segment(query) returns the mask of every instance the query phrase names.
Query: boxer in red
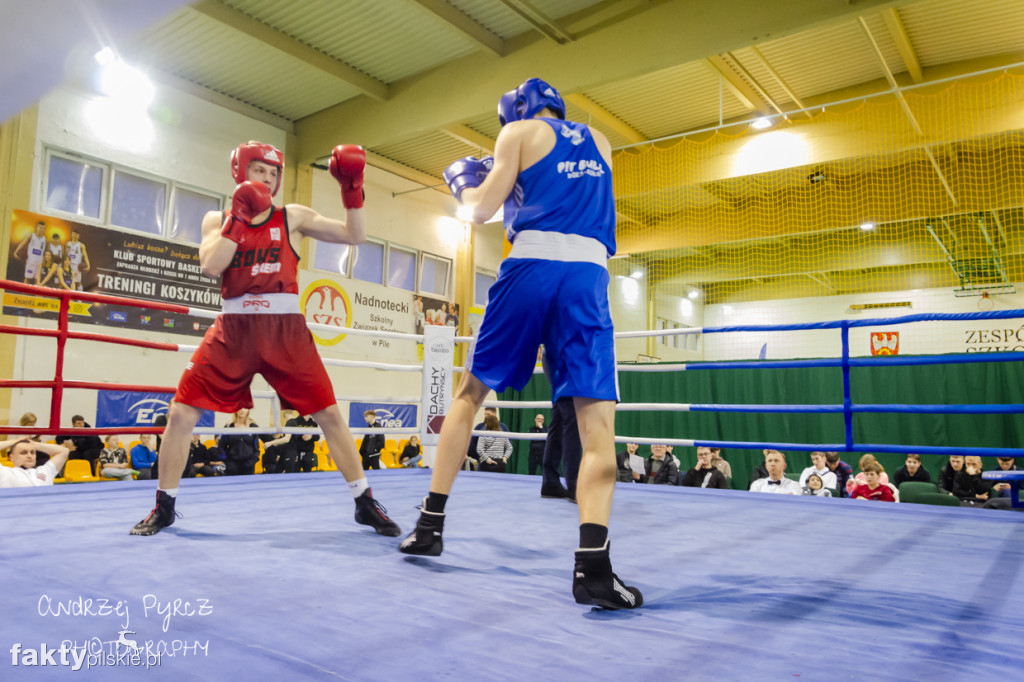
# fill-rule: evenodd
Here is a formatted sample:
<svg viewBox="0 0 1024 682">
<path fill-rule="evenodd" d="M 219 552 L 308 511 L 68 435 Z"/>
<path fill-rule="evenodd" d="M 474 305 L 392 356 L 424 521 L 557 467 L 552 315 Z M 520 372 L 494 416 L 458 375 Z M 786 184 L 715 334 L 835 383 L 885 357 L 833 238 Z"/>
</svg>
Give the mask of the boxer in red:
<svg viewBox="0 0 1024 682">
<path fill-rule="evenodd" d="M 321 216 L 310 208 L 293 203 L 279 208 L 271 203 L 282 183 L 284 155 L 272 146 L 251 141 L 238 147 L 231 156 L 232 175 L 237 183 L 229 212 L 208 212 L 203 221 L 199 256 L 201 269 L 209 277 L 222 277 L 223 310 L 186 366 L 169 412 L 159 458 L 159 482 L 156 505 L 150 514 L 130 530 L 133 535 L 153 535 L 174 522 L 177 490 L 187 457 L 192 431 L 204 409 L 230 413 L 253 405 L 249 384 L 258 371 L 277 392 L 283 403 L 305 415 L 311 415 L 324 432 L 326 442 L 355 499 L 355 520 L 387 536 L 399 536 L 400 530 L 374 498 L 368 486 L 352 436 L 336 403 L 333 389 L 299 307 L 297 275 L 300 244 L 305 237 L 333 243 L 358 244 L 366 240 L 363 209 L 364 149 L 356 145 L 340 145 L 333 150 L 329 170 L 340 186 L 347 219 L 343 222 Z"/>
</svg>

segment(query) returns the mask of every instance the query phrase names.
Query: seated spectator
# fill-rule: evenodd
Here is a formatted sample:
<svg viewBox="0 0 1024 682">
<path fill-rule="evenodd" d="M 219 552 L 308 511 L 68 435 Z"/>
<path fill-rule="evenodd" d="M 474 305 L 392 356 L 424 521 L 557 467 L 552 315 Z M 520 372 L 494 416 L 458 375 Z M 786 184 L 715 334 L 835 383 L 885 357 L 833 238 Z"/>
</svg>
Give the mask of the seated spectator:
<svg viewBox="0 0 1024 682">
<path fill-rule="evenodd" d="M 52 485 L 57 476 L 58 470 L 63 467 L 68 458 L 69 450 L 62 446 L 51 444 L 34 442 L 27 438 L 21 437 L 0 442 L 0 451 L 8 449 L 8 455 L 12 463 L 12 467 L 0 466 L 0 488 L 28 487 Z M 45 453 L 50 457 L 45 464 L 36 466 L 36 451 Z"/>
<path fill-rule="evenodd" d="M 894 472 L 893 479 L 893 483 L 898 489 L 901 484 L 908 481 L 930 483 L 931 479 L 929 472 L 921 465 L 920 455 L 916 454 L 907 454 L 904 466 Z"/>
<path fill-rule="evenodd" d="M 940 472 L 938 485 L 942 490 L 951 494 L 953 493 L 954 478 L 964 467 L 964 457 L 957 455 L 951 455 L 947 463 Z"/>
<path fill-rule="evenodd" d="M 271 440 L 265 442 L 262 461 L 263 473 L 267 474 L 282 473 L 293 473 L 298 471 L 298 455 L 291 443 L 292 435 L 281 433 L 273 435 Z"/>
<path fill-rule="evenodd" d="M 784 454 L 777 450 L 765 450 L 765 467 L 768 473 L 766 477 L 754 481 L 749 490 L 753 492 L 780 494 L 801 495 L 803 491 L 799 483 L 785 476 L 786 458 Z"/>
<path fill-rule="evenodd" d="M 895 502 L 895 496 L 891 487 L 887 484 L 882 482 L 881 478 L 884 473 L 880 464 L 876 461 L 870 461 L 864 462 L 862 457 L 861 467 L 865 482 L 858 482 L 850 493 L 851 499 L 864 499 L 891 502 Z"/>
<path fill-rule="evenodd" d="M 295 450 L 297 458 L 297 469 L 305 472 L 311 472 L 317 467 L 318 459 L 315 452 L 316 444 L 321 437 L 317 432 L 309 434 L 293 434 L 291 438 L 291 446 Z M 286 426 L 293 427 L 317 429 L 319 425 L 309 416 L 301 416 L 297 414 L 286 422 Z"/>
<path fill-rule="evenodd" d="M 812 474 L 816 474 L 820 477 L 825 488 L 837 488 L 837 480 L 836 476 L 828 466 L 825 453 L 820 451 L 811 452 L 812 466 L 806 468 L 802 471 L 799 482 L 802 487 L 806 487 L 808 478 Z"/>
<path fill-rule="evenodd" d="M 997 457 L 997 467 L 991 471 L 1018 471 L 1014 457 Z M 1004 482 L 998 482 L 993 485 L 990 498 L 1003 497 L 1010 497 L 1010 483 Z"/>
<path fill-rule="evenodd" d="M 512 453 L 512 446 L 510 438 L 498 436 L 482 436 L 478 438 L 477 449 L 480 470 L 501 473 L 505 473 L 508 459 Z M 486 414 L 483 428 L 488 431 L 501 432 L 500 424 L 495 414 Z"/>
<path fill-rule="evenodd" d="M 35 414 L 31 412 L 26 412 L 19 418 L 19 426 L 27 426 L 34 427 L 37 422 L 37 418 Z M 36 466 L 40 466 L 48 461 L 49 455 L 39 450 L 36 454 Z M 18 436 L 18 439 L 27 439 L 37 443 L 42 442 L 42 438 L 38 435 L 26 435 L 22 436 Z"/>
<path fill-rule="evenodd" d="M 58 435 L 55 439 L 57 443 L 68 448 L 70 453 L 69 459 L 89 460 L 90 468 L 94 466 L 104 446 L 100 438 L 96 436 Z M 73 415 L 72 420 L 72 426 L 76 428 L 91 428 L 82 415 Z"/>
<path fill-rule="evenodd" d="M 156 460 L 156 452 L 154 448 L 154 436 L 151 434 L 142 434 L 140 437 L 140 443 L 134 446 L 129 453 L 131 466 L 138 471 L 138 480 L 148 480 L 154 478 L 152 468 Z"/>
<path fill-rule="evenodd" d="M 681 485 L 687 487 L 698 487 L 707 488 L 730 489 L 729 484 L 724 474 L 712 464 L 711 448 L 703 447 L 697 447 L 697 464 L 682 477 Z"/>
<path fill-rule="evenodd" d="M 226 474 L 230 476 L 235 475 L 255 475 L 255 467 L 260 455 L 259 440 L 271 440 L 271 435 L 243 434 L 245 435 L 221 435 L 218 444 L 225 456 Z M 254 428 L 258 426 L 249 416 L 250 410 L 246 408 L 240 408 L 234 415 L 231 423 L 224 425 L 228 428 Z"/>
<path fill-rule="evenodd" d="M 465 469 L 477 469 L 479 464 L 478 459 L 478 436 L 472 436 L 469 445 L 467 453 L 468 459 L 465 464 Z M 477 424 L 473 428 L 473 430 L 487 430 L 486 421 L 486 416 L 493 416 L 498 420 L 498 409 L 495 407 L 485 407 L 483 411 L 484 413 L 485 421 Z M 509 427 L 499 419 L 499 427 L 501 431 L 510 431 Z"/>
<path fill-rule="evenodd" d="M 415 468 L 422 459 L 422 449 L 420 445 L 418 436 L 411 436 L 408 442 L 404 447 L 399 456 L 399 464 L 407 468 Z"/>
<path fill-rule="evenodd" d="M 617 482 L 634 482 L 640 478 L 640 474 L 633 469 L 631 465 L 631 455 L 637 455 L 638 443 L 627 443 L 625 451 L 621 451 L 616 454 L 617 462 Z"/>
<path fill-rule="evenodd" d="M 127 452 L 120 444 L 118 435 L 107 435 L 105 445 L 99 456 L 99 476 L 106 478 L 112 478 L 120 480 L 132 480 L 137 471 L 131 468 Z"/>
<path fill-rule="evenodd" d="M 222 454 L 217 447 L 208 448 L 202 443 L 198 434 L 193 434 L 190 446 L 189 455 L 189 459 L 196 474 L 200 474 L 205 477 L 223 475 L 226 467 L 222 460 Z"/>
<path fill-rule="evenodd" d="M 838 452 L 826 452 L 826 463 L 832 473 L 836 475 L 837 486 L 841 497 L 846 497 L 848 494 L 846 487 L 848 481 L 853 475 L 852 469 L 849 464 L 841 460 Z"/>
<path fill-rule="evenodd" d="M 982 462 L 980 456 L 965 456 L 963 469 L 955 475 L 953 483 L 953 493 L 961 502 L 961 506 L 983 506 L 988 501 L 993 485 L 991 481 L 982 478 Z"/>
<path fill-rule="evenodd" d="M 807 478 L 803 487 L 803 494 L 825 497 L 832 497 L 831 491 L 825 487 L 821 476 L 816 473 L 811 473 Z"/>
<path fill-rule="evenodd" d="M 645 462 L 645 474 L 639 476 L 638 482 L 643 483 L 670 485 L 676 485 L 678 480 L 678 467 L 673 456 L 669 455 L 667 446 L 662 444 L 651 445 L 651 455 Z"/>
<path fill-rule="evenodd" d="M 847 482 L 847 491 L 852 498 L 852 490 L 857 486 L 867 482 L 866 473 L 867 469 L 865 468 L 867 464 L 874 464 L 878 465 L 880 474 L 879 478 L 879 482 L 884 485 L 889 485 L 889 479 L 882 466 L 872 454 L 864 454 L 860 459 L 858 463 L 860 471 L 855 477 Z"/>
<path fill-rule="evenodd" d="M 721 449 L 717 447 L 707 448 L 711 454 L 711 463 L 726 477 L 727 481 L 731 483 L 732 475 L 731 467 L 730 463 L 721 456 Z"/>
<path fill-rule="evenodd" d="M 780 452 L 776 450 L 763 449 L 762 453 L 764 457 L 764 461 L 756 467 L 752 473 L 748 488 L 752 490 L 752 486 L 755 481 L 769 477 L 769 472 L 766 464 L 769 453 Z M 784 467 L 785 465 L 785 457 L 783 456 Z"/>
</svg>

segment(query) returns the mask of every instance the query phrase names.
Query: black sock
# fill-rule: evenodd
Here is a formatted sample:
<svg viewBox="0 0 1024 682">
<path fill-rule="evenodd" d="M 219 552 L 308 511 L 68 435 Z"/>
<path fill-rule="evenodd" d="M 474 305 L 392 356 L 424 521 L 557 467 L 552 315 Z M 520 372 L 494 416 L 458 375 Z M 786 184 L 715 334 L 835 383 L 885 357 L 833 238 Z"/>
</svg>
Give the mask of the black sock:
<svg viewBox="0 0 1024 682">
<path fill-rule="evenodd" d="M 580 548 L 599 548 L 603 547 L 607 539 L 608 533 L 608 527 L 597 524 L 585 523 L 580 525 Z"/>
<path fill-rule="evenodd" d="M 428 512 L 439 513 L 443 513 L 449 495 L 432 492 L 430 492 L 426 500 L 423 510 Z"/>
</svg>

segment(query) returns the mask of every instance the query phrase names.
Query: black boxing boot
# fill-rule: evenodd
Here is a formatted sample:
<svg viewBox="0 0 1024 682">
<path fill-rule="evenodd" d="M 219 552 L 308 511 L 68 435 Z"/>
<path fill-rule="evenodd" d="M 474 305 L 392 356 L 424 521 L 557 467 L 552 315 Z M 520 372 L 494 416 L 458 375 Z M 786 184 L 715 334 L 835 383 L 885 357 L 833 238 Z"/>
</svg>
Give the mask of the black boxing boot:
<svg viewBox="0 0 1024 682">
<path fill-rule="evenodd" d="M 355 501 L 355 521 L 360 524 L 372 526 L 378 534 L 393 537 L 400 535 L 401 531 L 399 526 L 386 515 L 386 510 L 383 505 L 372 497 L 371 491 L 367 488 Z"/>
<path fill-rule="evenodd" d="M 597 606 L 607 609 L 632 609 L 640 607 L 643 603 L 642 595 L 637 588 L 625 585 L 612 571 L 609 554 L 610 543 L 606 540 L 601 548 L 580 548 L 575 553 L 575 564 L 572 590 L 576 603 Z"/>
<path fill-rule="evenodd" d="M 173 524 L 177 514 L 174 508 L 176 498 L 161 490 L 157 490 L 156 505 L 147 517 L 135 525 L 130 531 L 130 535 L 145 536 L 150 536 Z"/>
<path fill-rule="evenodd" d="M 426 556 L 438 556 L 442 553 L 443 547 L 442 535 L 445 516 L 445 512 L 431 512 L 426 510 L 428 500 L 424 498 L 423 508 L 415 529 L 412 533 L 403 540 L 399 547 L 400 551 L 407 554 Z"/>
</svg>

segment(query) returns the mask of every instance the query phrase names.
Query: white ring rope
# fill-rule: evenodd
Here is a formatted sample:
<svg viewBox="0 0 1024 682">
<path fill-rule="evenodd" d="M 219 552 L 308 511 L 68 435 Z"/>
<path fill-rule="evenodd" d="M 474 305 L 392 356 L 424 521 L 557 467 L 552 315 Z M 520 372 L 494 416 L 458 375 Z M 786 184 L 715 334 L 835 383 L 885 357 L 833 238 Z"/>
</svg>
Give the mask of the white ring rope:
<svg viewBox="0 0 1024 682">
<path fill-rule="evenodd" d="M 669 330 L 668 329 L 660 330 L 646 330 L 623 332 L 615 332 L 613 337 L 617 339 L 624 338 L 636 338 L 649 337 L 672 336 L 696 334 L 703 334 L 703 327 L 689 327 Z"/>
</svg>

